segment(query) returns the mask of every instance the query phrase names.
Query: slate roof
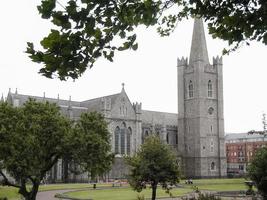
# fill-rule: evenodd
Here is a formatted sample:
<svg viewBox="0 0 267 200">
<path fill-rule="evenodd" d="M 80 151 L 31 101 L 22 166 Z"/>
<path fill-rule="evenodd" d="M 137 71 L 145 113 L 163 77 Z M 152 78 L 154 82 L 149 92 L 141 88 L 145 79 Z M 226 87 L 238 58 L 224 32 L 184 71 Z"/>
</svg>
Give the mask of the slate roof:
<svg viewBox="0 0 267 200">
<path fill-rule="evenodd" d="M 68 109 L 72 109 L 73 116 L 76 120 L 81 114 L 81 113 L 85 112 L 89 109 L 81 105 L 81 103 L 77 101 L 73 101 L 60 99 L 56 98 L 51 98 L 35 96 L 19 94 L 11 93 L 9 93 L 7 98 L 9 102 L 15 99 L 19 99 L 19 105 L 23 105 L 29 98 L 35 99 L 35 100 L 40 102 L 43 101 L 48 101 L 48 102 L 57 104 L 60 108 L 63 115 L 68 116 L 69 114 L 69 113 Z"/>
<path fill-rule="evenodd" d="M 141 118 L 143 123 L 160 124 L 168 125 L 173 126 L 177 126 L 177 123 L 178 115 L 174 113 L 170 113 L 154 111 L 142 110 L 142 113 Z"/>
<path fill-rule="evenodd" d="M 36 99 L 38 101 L 48 101 L 52 103 L 56 103 L 61 109 L 61 111 L 64 115 L 69 116 L 69 110 L 71 107 L 74 119 L 78 119 L 81 114 L 81 113 L 89 111 L 96 111 L 101 112 L 103 107 L 103 100 L 106 99 L 110 99 L 111 103 L 111 107 L 113 107 L 121 93 L 105 96 L 93 99 L 82 101 L 81 102 L 61 99 L 57 98 L 51 98 L 35 96 L 13 93 L 9 92 L 7 99 L 8 101 L 12 101 L 16 98 L 17 99 L 19 99 L 19 105 L 22 105 L 30 98 Z M 177 126 L 177 119 L 178 115 L 174 113 L 169 113 L 154 111 L 142 110 L 142 112 L 141 119 L 143 123 L 156 124 L 160 124 L 172 126 Z"/>
<path fill-rule="evenodd" d="M 231 133 L 229 134 L 230 133 L 226 134 L 225 139 L 226 141 L 233 140 L 248 139 L 256 139 L 263 138 L 264 136 L 259 134 L 255 134 L 239 133 Z"/>
<path fill-rule="evenodd" d="M 97 98 L 84 101 L 81 102 L 81 105 L 84 107 L 88 108 L 88 111 L 99 111 L 100 113 L 102 106 L 102 102 L 103 98 L 110 98 L 111 100 L 111 106 L 112 108 L 115 103 L 117 98 L 120 94 L 121 93 L 117 93 L 117 94 L 110 95 Z"/>
<path fill-rule="evenodd" d="M 60 99 L 54 98 L 41 97 L 37 96 L 26 95 L 20 94 L 10 93 L 7 95 L 10 95 L 12 99 L 16 98 L 20 100 L 20 105 L 24 104 L 29 98 L 36 99 L 36 101 L 48 101 L 52 103 L 55 103 L 59 105 L 69 106 L 71 102 L 72 107 L 73 106 L 81 107 L 80 106 L 80 102 L 76 101 L 72 101 Z"/>
</svg>

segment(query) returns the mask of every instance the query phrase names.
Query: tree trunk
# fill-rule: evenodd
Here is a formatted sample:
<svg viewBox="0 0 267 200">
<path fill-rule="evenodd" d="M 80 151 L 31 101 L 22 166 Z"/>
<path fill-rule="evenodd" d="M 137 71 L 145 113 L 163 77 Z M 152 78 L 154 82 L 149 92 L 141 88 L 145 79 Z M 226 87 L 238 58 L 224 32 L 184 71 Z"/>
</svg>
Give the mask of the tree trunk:
<svg viewBox="0 0 267 200">
<path fill-rule="evenodd" d="M 39 186 L 40 183 L 34 183 L 33 188 L 32 186 L 32 191 L 30 193 L 30 197 L 32 197 L 28 200 L 36 200 L 36 197 L 38 192 Z"/>
<path fill-rule="evenodd" d="M 25 200 L 36 200 L 37 193 L 39 188 L 39 183 L 35 183 L 34 185 L 33 183 L 32 190 L 30 192 L 26 192 L 28 191 L 22 188 L 19 190 L 19 193 L 23 196 Z"/>
<path fill-rule="evenodd" d="M 153 185 L 152 183 L 152 196 L 151 200 L 155 200 L 156 199 L 156 195 L 157 185 L 155 182 Z"/>
</svg>

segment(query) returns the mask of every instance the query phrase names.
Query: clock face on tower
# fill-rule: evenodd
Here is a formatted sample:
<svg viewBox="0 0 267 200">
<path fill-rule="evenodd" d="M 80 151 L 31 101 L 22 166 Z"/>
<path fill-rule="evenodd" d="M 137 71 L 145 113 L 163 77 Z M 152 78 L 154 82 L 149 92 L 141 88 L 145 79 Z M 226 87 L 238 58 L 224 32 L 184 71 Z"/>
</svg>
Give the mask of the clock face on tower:
<svg viewBox="0 0 267 200">
<path fill-rule="evenodd" d="M 212 107 L 210 107 L 208 108 L 208 112 L 211 116 L 213 114 L 214 110 L 214 108 Z"/>
</svg>

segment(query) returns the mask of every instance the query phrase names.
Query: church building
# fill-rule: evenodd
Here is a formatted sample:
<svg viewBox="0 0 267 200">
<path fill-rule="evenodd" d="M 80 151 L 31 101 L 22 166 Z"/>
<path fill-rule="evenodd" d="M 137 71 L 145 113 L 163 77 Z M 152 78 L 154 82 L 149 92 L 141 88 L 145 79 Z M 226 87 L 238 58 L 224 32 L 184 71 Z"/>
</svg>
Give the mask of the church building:
<svg viewBox="0 0 267 200">
<path fill-rule="evenodd" d="M 88 100 L 82 101 L 63 100 L 59 98 L 50 98 L 25 95 L 9 91 L 7 101 L 15 106 L 21 106 L 29 98 L 33 98 L 39 101 L 47 101 L 55 103 L 61 108 L 61 112 L 66 116 L 74 120 L 78 119 L 81 113 L 86 112 L 96 111 L 103 114 L 108 123 L 108 128 L 111 134 L 111 142 L 112 150 L 115 154 L 115 161 L 111 170 L 107 175 L 108 179 L 119 179 L 124 178 L 127 171 L 123 161 L 123 155 L 131 155 L 136 152 L 147 136 L 152 134 L 156 134 L 174 149 L 181 158 L 184 175 L 189 178 L 220 177 L 226 176 L 226 163 L 224 133 L 223 94 L 222 57 L 213 58 L 213 64 L 209 62 L 203 23 L 201 19 L 195 19 L 189 60 L 183 57 L 178 60 L 177 68 L 178 74 L 178 114 L 144 110 L 141 103 L 132 103 L 128 97 L 123 84 L 119 93 Z M 77 175 L 71 174 L 65 170 L 66 163 L 60 159 L 56 166 L 54 166 L 49 175 L 49 179 L 58 182 L 66 181 L 66 177 L 73 182 L 84 182 L 88 181 L 87 175 Z"/>
</svg>

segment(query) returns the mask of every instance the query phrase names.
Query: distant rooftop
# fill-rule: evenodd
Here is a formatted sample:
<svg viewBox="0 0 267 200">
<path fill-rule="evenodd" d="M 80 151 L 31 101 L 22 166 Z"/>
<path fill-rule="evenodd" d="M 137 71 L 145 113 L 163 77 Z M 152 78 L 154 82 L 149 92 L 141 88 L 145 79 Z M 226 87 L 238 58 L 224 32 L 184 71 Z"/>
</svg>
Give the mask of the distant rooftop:
<svg viewBox="0 0 267 200">
<path fill-rule="evenodd" d="M 230 142 L 234 142 L 234 141 L 236 142 L 244 140 L 253 141 L 258 141 L 262 140 L 267 141 L 267 137 L 264 139 L 264 135 L 256 134 L 240 133 L 227 133 L 225 137 L 225 141 L 229 143 Z"/>
</svg>

